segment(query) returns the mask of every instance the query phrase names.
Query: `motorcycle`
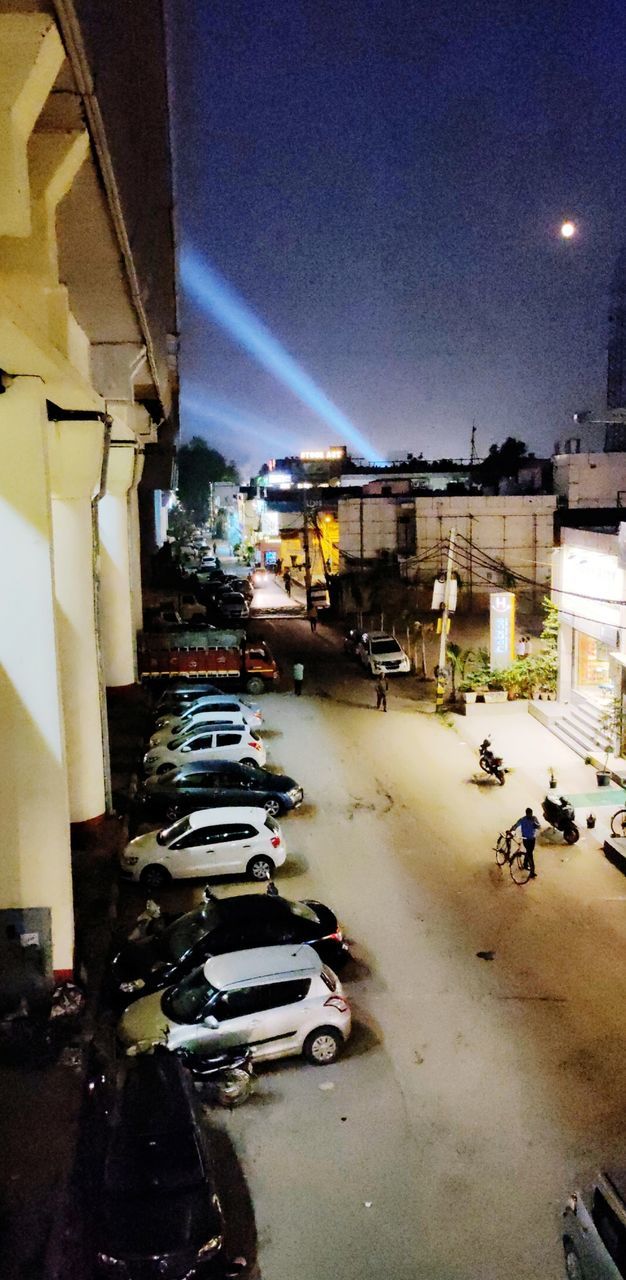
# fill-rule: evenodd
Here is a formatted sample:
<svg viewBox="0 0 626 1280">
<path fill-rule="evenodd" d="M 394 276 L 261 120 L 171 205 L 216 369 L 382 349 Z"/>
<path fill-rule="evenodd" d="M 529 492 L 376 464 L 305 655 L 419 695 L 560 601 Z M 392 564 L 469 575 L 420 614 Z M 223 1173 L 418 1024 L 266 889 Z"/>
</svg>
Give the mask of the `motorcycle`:
<svg viewBox="0 0 626 1280">
<path fill-rule="evenodd" d="M 562 832 L 565 842 L 571 845 L 578 841 L 580 833 L 574 821 L 575 813 L 574 808 L 565 797 L 561 796 L 558 802 L 549 796 L 545 796 L 542 805 L 542 812 L 545 819 L 552 827 Z"/>
<path fill-rule="evenodd" d="M 185 1067 L 189 1070 L 195 1083 L 207 1100 L 223 1107 L 233 1107 L 245 1101 L 252 1094 L 254 1073 L 249 1050 L 232 1050 L 209 1057 L 182 1048 L 175 1051 Z"/>
<path fill-rule="evenodd" d="M 505 784 L 505 775 L 506 771 L 503 765 L 503 759 L 494 755 L 491 749 L 491 742 L 486 737 L 480 745 L 479 752 L 480 750 L 479 762 L 481 769 L 487 774 L 495 777 L 501 786 Z"/>
</svg>

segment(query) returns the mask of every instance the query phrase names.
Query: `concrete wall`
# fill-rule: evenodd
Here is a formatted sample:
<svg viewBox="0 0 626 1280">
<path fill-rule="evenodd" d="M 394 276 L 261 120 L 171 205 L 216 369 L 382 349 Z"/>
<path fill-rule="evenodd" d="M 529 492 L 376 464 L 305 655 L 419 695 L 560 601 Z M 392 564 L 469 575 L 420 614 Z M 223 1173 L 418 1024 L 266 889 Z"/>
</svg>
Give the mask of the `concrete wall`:
<svg viewBox="0 0 626 1280">
<path fill-rule="evenodd" d="M 626 453 L 582 453 L 557 455 L 554 459 L 554 484 L 556 493 L 567 498 L 569 507 L 605 507 L 626 506 Z"/>
<path fill-rule="evenodd" d="M 455 527 L 458 536 L 456 562 L 463 584 L 459 597 L 459 609 L 484 608 L 489 591 L 506 584 L 502 572 L 485 564 L 487 557 L 539 585 L 516 583 L 518 593 L 537 603 L 549 586 L 555 497 L 542 495 L 484 497 L 471 495 L 397 500 L 382 497 L 342 498 L 339 502 L 339 539 L 341 567 L 344 571 L 358 569 L 361 562 L 373 562 L 397 553 L 397 519 L 414 507 L 416 526 L 416 555 L 400 562 L 401 573 L 409 580 L 425 584 L 425 599 L 435 576 L 444 566 L 447 543 L 451 527 Z"/>
</svg>

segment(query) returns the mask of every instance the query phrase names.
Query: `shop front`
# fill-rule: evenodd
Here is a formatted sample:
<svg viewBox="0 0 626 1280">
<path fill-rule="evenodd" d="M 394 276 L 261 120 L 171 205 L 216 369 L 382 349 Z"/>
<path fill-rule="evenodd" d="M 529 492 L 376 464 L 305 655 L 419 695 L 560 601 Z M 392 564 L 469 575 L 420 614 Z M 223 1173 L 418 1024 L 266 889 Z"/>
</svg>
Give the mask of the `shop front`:
<svg viewBox="0 0 626 1280">
<path fill-rule="evenodd" d="M 626 688 L 625 672 L 626 654 L 626 560 L 620 550 L 620 540 L 617 535 L 571 529 L 563 529 L 561 546 L 554 553 L 553 597 L 559 608 L 559 661 L 558 702 L 586 704 L 590 711 L 600 713 L 617 700 L 622 701 Z"/>
</svg>

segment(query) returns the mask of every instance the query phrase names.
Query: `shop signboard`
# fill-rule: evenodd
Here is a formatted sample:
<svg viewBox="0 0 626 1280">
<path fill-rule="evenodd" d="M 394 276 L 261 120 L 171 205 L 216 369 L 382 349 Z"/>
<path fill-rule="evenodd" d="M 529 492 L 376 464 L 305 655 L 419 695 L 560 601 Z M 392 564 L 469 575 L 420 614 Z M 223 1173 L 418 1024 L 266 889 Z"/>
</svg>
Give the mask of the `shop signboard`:
<svg viewBox="0 0 626 1280">
<path fill-rule="evenodd" d="M 515 622 L 515 592 L 490 592 L 490 665 L 492 670 L 501 670 L 507 667 L 512 663 L 514 656 Z"/>
</svg>

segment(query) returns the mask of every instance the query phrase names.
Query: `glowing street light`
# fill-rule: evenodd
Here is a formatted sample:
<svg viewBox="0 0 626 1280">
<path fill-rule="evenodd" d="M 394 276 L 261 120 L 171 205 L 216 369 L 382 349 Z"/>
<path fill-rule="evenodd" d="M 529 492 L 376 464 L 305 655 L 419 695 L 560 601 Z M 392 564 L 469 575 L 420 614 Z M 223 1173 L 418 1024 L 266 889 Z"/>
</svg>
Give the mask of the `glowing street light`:
<svg viewBox="0 0 626 1280">
<path fill-rule="evenodd" d="M 561 238 L 570 239 L 576 234 L 576 226 L 574 222 L 570 220 L 566 220 L 561 224 L 560 231 Z"/>
</svg>

